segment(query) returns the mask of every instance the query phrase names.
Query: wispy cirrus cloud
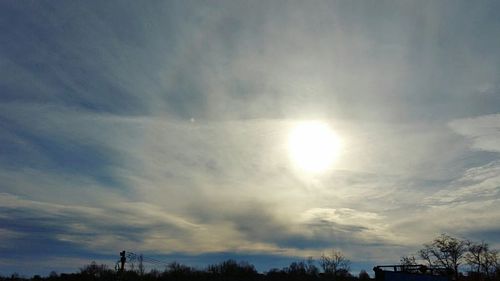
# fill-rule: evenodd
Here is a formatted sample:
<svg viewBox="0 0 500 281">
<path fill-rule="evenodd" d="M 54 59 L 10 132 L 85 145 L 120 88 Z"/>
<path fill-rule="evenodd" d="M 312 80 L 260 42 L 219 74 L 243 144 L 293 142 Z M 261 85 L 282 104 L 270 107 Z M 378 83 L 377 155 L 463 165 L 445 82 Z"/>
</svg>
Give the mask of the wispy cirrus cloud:
<svg viewBox="0 0 500 281">
<path fill-rule="evenodd" d="M 496 152 L 500 152 L 500 146 L 499 142 L 500 138 L 500 114 L 492 114 L 490 115 L 486 115 L 469 118 L 455 120 L 450 123 L 450 126 L 453 130 L 469 139 L 473 149 Z M 500 91 L 495 94 L 500 96 Z"/>
</svg>

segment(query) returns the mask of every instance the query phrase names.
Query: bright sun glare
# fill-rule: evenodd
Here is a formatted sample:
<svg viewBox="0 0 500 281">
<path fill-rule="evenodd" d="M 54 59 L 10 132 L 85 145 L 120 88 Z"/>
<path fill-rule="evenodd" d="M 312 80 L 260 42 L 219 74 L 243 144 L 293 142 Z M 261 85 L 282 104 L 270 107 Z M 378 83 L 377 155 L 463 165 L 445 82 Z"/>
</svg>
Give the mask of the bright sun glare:
<svg viewBox="0 0 500 281">
<path fill-rule="evenodd" d="M 297 124 L 292 130 L 289 136 L 288 146 L 289 154 L 294 164 L 301 169 L 307 172 L 314 173 L 324 172 L 333 165 L 338 156 L 340 148 L 340 144 L 339 139 L 326 123 L 319 121 L 309 121 Z"/>
</svg>

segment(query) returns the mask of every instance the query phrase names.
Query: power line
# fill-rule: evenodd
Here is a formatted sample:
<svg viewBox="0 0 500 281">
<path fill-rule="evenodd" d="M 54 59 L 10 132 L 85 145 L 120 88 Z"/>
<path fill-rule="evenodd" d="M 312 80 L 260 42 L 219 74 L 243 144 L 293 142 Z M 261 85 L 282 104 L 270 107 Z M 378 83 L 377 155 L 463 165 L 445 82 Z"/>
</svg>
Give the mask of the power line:
<svg viewBox="0 0 500 281">
<path fill-rule="evenodd" d="M 138 255 L 132 252 L 127 251 L 126 254 L 126 256 L 129 260 L 131 262 L 139 261 L 139 257 L 142 256 L 142 262 L 144 262 L 155 265 L 160 266 L 164 266 L 164 267 L 168 266 L 169 263 L 161 260 L 145 256 L 141 254 L 142 255 Z"/>
</svg>

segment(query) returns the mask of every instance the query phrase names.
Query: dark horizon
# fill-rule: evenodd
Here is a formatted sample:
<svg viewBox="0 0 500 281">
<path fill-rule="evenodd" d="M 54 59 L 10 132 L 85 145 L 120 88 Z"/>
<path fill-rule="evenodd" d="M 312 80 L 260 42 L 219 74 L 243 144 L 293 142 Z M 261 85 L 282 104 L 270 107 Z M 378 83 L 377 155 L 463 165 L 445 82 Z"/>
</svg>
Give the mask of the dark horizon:
<svg viewBox="0 0 500 281">
<path fill-rule="evenodd" d="M 58 272 L 51 270 L 49 274 L 31 273 L 36 280 L 40 277 L 52 279 L 59 277 L 63 280 L 67 280 L 71 276 L 86 279 L 89 272 L 93 275 L 100 274 L 97 278 L 122 278 L 125 273 L 131 275 L 125 279 L 143 279 L 145 275 L 156 280 L 162 276 L 166 278 L 183 279 L 212 279 L 214 274 L 239 279 L 243 277 L 248 280 L 267 278 L 271 280 L 298 278 L 302 280 L 332 279 L 345 280 L 364 279 L 372 278 L 381 272 L 388 271 L 409 274 L 442 276 L 448 278 L 433 281 L 468 280 L 472 281 L 483 280 L 500 280 L 500 253 L 498 249 L 494 249 L 485 241 L 476 241 L 454 237 L 443 233 L 423 245 L 417 252 L 402 256 L 398 262 L 374 265 L 371 271 L 360 267 L 360 263 L 354 263 L 341 251 L 332 249 L 322 254 L 320 258 L 310 257 L 303 259 L 297 258 L 284 266 L 275 266 L 283 262 L 283 258 L 276 258 L 265 261 L 261 257 L 257 258 L 258 262 L 266 264 L 267 268 L 263 270 L 248 260 L 234 258 L 238 256 L 225 253 L 219 253 L 217 258 L 212 255 L 211 260 L 219 260 L 219 262 L 198 266 L 178 260 L 167 261 L 151 256 L 124 250 L 119 253 L 119 257 L 113 266 L 108 263 L 98 263 L 93 261 L 80 267 L 78 271 L 72 272 Z M 14 271 L 10 277 L 31 278 Z M 190 256 L 191 261 L 200 261 L 199 257 Z M 384 277 L 380 275 L 377 280 Z M 99 276 L 103 274 L 109 277 Z"/>
</svg>

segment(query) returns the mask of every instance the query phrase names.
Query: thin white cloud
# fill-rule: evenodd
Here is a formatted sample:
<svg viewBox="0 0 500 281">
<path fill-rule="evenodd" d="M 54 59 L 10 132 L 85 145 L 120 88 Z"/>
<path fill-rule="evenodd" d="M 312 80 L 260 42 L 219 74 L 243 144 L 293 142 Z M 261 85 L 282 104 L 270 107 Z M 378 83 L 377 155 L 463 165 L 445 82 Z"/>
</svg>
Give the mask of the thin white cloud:
<svg viewBox="0 0 500 281">
<path fill-rule="evenodd" d="M 412 181 L 430 178 L 426 175 L 437 168 L 425 166 L 430 162 L 444 166 L 455 159 L 463 144 L 438 126 L 412 126 L 400 124 L 396 129 L 382 123 L 367 123 L 361 126 L 347 121 L 337 122 L 339 134 L 346 137 L 347 148 L 334 171 L 330 175 L 313 178 L 298 176 L 291 166 L 286 149 L 287 134 L 295 120 L 259 120 L 191 122 L 163 117 L 124 117 L 80 111 L 71 111 L 64 107 L 12 104 L 6 108 L 11 118 L 38 134 L 69 143 L 83 143 L 103 147 L 108 159 L 118 159 L 108 164 L 109 173 L 119 184 L 115 187 L 105 185 L 88 176 L 61 175 L 37 169 L 7 170 L 2 173 L 3 181 L 9 183 L 8 192 L 51 204 L 74 204 L 88 207 L 96 212 L 93 217 L 99 224 L 88 222 L 90 214 L 71 209 L 75 220 L 82 219 L 85 223 L 76 222 L 69 225 L 73 231 L 56 236 L 63 241 L 78 241 L 95 249 L 124 242 L 126 238 L 119 233 L 128 226 L 140 228 L 141 238 L 127 245 L 166 251 L 202 252 L 258 249 L 264 252 L 276 253 L 288 248 L 293 251 L 307 251 L 307 243 L 321 240 L 324 246 L 373 242 L 382 243 L 400 243 L 388 226 L 393 215 L 389 211 L 413 204 L 416 198 L 423 198 L 425 193 L 411 188 Z M 320 210 L 330 210 L 328 216 L 314 219 L 327 220 L 333 225 L 329 231 L 322 227 L 310 232 L 299 217 Z M 84 236 L 95 231 L 101 223 L 121 226 L 101 233 L 98 238 L 89 239 Z M 262 216 L 244 206 L 261 206 Z M 438 148 L 450 145 L 450 141 L 455 143 L 453 150 L 447 152 Z M 252 221 L 256 219 L 270 220 L 268 227 Z M 362 230 L 359 235 L 340 235 L 356 229 Z M 181 235 L 161 225 L 182 229 Z M 47 116 L 42 124 L 35 116 Z M 280 245 L 280 239 L 287 241 L 288 245 Z M 298 243 L 301 249 L 294 249 L 293 243 Z M 325 242 L 334 237 L 335 241 L 331 243 Z M 46 209 L 44 203 L 38 209 Z M 384 162 L 376 160 L 386 157 Z"/>
<path fill-rule="evenodd" d="M 500 114 L 492 114 L 472 118 L 458 119 L 450 122 L 450 127 L 458 133 L 468 138 L 471 142 L 473 148 L 479 150 L 498 152 L 500 152 Z"/>
</svg>

